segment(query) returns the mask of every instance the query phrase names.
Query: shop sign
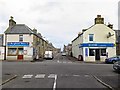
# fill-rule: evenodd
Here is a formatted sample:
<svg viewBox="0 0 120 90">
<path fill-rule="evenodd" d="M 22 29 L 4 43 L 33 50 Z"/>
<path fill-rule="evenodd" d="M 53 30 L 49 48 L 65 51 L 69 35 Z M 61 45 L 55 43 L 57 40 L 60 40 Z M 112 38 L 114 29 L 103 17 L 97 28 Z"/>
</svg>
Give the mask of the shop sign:
<svg viewBox="0 0 120 90">
<path fill-rule="evenodd" d="M 82 47 L 114 47 L 114 43 L 82 43 L 84 44 L 80 44 L 79 48 Z"/>
<path fill-rule="evenodd" d="M 15 46 L 20 47 L 18 46 L 28 47 L 29 46 L 29 42 L 9 42 L 8 41 L 7 46 Z"/>
</svg>

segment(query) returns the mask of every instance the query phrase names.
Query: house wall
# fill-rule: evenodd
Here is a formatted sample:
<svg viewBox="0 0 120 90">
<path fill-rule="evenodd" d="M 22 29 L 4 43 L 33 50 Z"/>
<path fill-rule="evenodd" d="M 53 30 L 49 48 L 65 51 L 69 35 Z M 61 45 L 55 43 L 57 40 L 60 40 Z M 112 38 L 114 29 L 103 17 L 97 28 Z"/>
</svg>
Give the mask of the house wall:
<svg viewBox="0 0 120 90">
<path fill-rule="evenodd" d="M 23 48 L 23 59 L 26 60 L 33 60 L 33 36 L 35 35 L 31 34 L 32 35 L 28 34 L 23 34 L 23 41 L 21 42 L 28 42 L 29 44 L 29 46 L 7 46 L 7 43 L 10 42 L 19 42 L 19 34 L 7 34 L 6 37 L 6 59 L 9 60 L 17 60 L 18 55 L 17 57 L 18 54 L 18 48 L 22 48 Z M 8 48 L 13 48 L 17 48 L 17 49 L 16 49 L 17 53 L 16 55 L 8 55 Z"/>
<path fill-rule="evenodd" d="M 78 47 L 80 46 L 79 45 L 83 42 L 83 38 L 82 40 L 83 36 L 79 36 L 76 38 L 77 39 L 73 41 L 72 44 L 72 51 L 73 57 L 78 58 L 78 56 L 83 54 L 83 49 Z"/>
<path fill-rule="evenodd" d="M 97 24 L 95 25 L 86 31 L 84 32 L 83 37 L 83 43 L 113 43 L 114 45 L 116 40 L 115 33 L 115 31 L 114 31 L 105 25 L 103 24 Z M 102 48 L 106 48 L 106 52 L 108 52 L 108 57 L 111 57 L 116 55 L 116 47 L 88 47 L 84 47 L 84 55 L 83 53 L 84 57 L 84 60 L 89 61 L 95 61 L 95 57 L 93 56 L 89 56 L 89 53 L 88 53 L 88 56 L 85 56 L 85 48 L 88 48 L 88 52 L 89 52 L 89 49 L 90 48 L 98 49 Z M 91 42 L 89 40 L 89 34 L 94 34 L 94 40 Z M 105 61 L 106 56 L 100 56 L 100 61 Z M 107 37 L 107 36 L 109 32 L 112 34 L 114 34 L 114 35 L 108 38 Z"/>
</svg>

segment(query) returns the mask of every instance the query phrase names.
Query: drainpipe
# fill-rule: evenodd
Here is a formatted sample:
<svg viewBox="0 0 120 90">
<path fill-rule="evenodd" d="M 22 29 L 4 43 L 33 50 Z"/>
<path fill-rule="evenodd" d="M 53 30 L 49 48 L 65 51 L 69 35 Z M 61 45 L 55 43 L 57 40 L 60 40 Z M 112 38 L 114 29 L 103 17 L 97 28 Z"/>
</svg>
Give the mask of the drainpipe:
<svg viewBox="0 0 120 90">
<path fill-rule="evenodd" d="M 4 44 L 4 51 L 5 49 L 4 54 L 4 60 L 6 60 L 6 44 L 7 34 L 5 34 L 5 44 L 4 42 L 5 46 Z"/>
</svg>

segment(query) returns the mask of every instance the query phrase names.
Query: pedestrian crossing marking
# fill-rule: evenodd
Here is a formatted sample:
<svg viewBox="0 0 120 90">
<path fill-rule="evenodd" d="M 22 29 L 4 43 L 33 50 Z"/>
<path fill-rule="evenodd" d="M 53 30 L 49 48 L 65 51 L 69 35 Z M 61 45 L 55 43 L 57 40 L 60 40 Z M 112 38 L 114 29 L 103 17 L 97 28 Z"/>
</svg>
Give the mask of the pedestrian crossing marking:
<svg viewBox="0 0 120 90">
<path fill-rule="evenodd" d="M 50 78 L 55 78 L 56 74 L 51 74 L 47 77 Z"/>
<path fill-rule="evenodd" d="M 25 75 L 21 78 L 26 79 L 32 78 L 33 75 Z"/>
<path fill-rule="evenodd" d="M 38 74 L 34 77 L 39 79 L 40 78 L 44 78 L 45 76 L 45 74 Z"/>
</svg>

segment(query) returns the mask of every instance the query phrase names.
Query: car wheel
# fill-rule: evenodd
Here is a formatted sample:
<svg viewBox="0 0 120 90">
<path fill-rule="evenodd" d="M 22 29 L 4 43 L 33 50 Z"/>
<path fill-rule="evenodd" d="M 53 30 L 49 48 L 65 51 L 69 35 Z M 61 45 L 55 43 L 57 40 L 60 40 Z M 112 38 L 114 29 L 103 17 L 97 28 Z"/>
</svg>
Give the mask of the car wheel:
<svg viewBox="0 0 120 90">
<path fill-rule="evenodd" d="M 113 65 L 116 61 L 112 61 Z"/>
</svg>

